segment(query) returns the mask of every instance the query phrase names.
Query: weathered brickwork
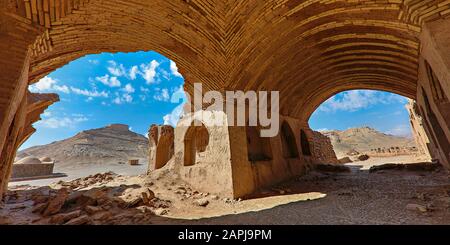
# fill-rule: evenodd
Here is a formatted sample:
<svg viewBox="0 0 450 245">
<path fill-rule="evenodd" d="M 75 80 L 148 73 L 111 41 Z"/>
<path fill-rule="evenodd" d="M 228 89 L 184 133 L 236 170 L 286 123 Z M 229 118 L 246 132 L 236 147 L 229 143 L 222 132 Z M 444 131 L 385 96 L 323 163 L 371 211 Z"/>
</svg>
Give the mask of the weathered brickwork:
<svg viewBox="0 0 450 245">
<path fill-rule="evenodd" d="M 154 50 L 175 61 L 185 79 L 185 90 L 191 94 L 194 82 L 202 82 L 204 90 L 280 90 L 280 107 L 282 115 L 297 120 L 299 124 L 306 124 L 310 116 L 321 103 L 334 94 L 348 89 L 373 89 L 391 91 L 417 100 L 425 123 L 429 122 L 431 128 L 425 130 L 430 139 L 431 147 L 437 147 L 436 158 L 449 158 L 445 140 L 436 136 L 441 135 L 450 140 L 450 132 L 446 124 L 449 119 L 443 109 L 447 104 L 431 99 L 428 107 L 426 98 L 432 98 L 432 91 L 422 69 L 424 58 L 433 68 L 444 91 L 448 94 L 449 62 L 447 24 L 450 14 L 450 0 L 277 0 L 261 1 L 251 0 L 235 1 L 213 0 L 147 0 L 135 1 L 111 0 L 0 0 L 0 160 L 0 186 L 6 186 L 15 152 L 24 139 L 32 133 L 31 124 L 37 115 L 28 116 L 40 110 L 27 109 L 27 85 L 34 83 L 47 74 L 75 59 L 88 54 L 107 52 L 129 52 Z M 43 105 L 48 106 L 55 98 L 43 98 Z M 243 189 L 238 192 L 246 193 L 251 188 Z M 442 126 L 435 130 L 431 124 Z M 267 183 L 266 179 L 259 179 L 260 183 Z M 294 133 L 298 137 L 297 128 Z"/>
<path fill-rule="evenodd" d="M 312 141 L 314 160 L 318 163 L 338 163 L 338 160 L 332 146 L 330 138 L 316 131 L 311 131 L 312 133 Z"/>
</svg>

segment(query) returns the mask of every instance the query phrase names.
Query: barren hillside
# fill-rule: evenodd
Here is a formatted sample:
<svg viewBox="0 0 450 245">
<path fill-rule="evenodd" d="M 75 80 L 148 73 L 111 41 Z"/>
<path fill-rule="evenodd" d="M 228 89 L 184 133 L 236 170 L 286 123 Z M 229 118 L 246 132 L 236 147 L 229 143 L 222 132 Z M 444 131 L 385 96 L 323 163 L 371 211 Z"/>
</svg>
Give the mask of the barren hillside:
<svg viewBox="0 0 450 245">
<path fill-rule="evenodd" d="M 79 164 L 113 163 L 126 162 L 129 158 L 146 159 L 147 156 L 148 139 L 141 135 L 130 131 L 127 125 L 115 124 L 102 128 L 83 131 L 72 137 L 61 141 L 57 141 L 47 145 L 31 147 L 18 153 L 18 159 L 30 155 L 35 156 L 39 158 L 44 157 L 49 157 L 56 161 L 56 164 L 60 166 L 71 166 Z"/>
<path fill-rule="evenodd" d="M 353 150 L 360 152 L 366 152 L 376 148 L 405 147 L 411 147 L 416 145 L 413 139 L 390 135 L 380 132 L 372 128 L 368 127 L 364 127 L 360 128 L 354 128 L 342 131 L 336 130 L 331 131 L 327 131 L 321 132 L 330 138 L 335 151 L 338 157 L 344 156 L 349 152 Z"/>
</svg>

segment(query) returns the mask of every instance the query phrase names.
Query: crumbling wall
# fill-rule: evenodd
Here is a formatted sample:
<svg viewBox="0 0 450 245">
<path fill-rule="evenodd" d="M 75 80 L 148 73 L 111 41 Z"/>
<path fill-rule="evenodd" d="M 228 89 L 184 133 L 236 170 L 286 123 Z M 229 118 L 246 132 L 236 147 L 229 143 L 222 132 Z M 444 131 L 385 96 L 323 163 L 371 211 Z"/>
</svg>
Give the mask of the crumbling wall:
<svg viewBox="0 0 450 245">
<path fill-rule="evenodd" d="M 423 118 L 420 114 L 419 109 L 417 103 L 413 100 L 409 100 L 406 106 L 410 117 L 410 122 L 413 136 L 415 140 L 417 147 L 417 154 L 425 157 L 431 160 L 430 141 L 426 131 L 425 131 Z"/>
<path fill-rule="evenodd" d="M 219 194 L 226 197 L 233 197 L 233 189 L 231 163 L 230 135 L 225 118 L 222 126 L 213 125 L 210 121 L 220 117 L 226 118 L 224 112 L 209 112 L 197 111 L 199 112 L 186 114 L 179 121 L 175 130 L 175 167 L 172 171 L 176 171 L 181 179 L 187 182 L 199 191 Z M 190 157 L 186 163 L 187 154 L 195 154 Z M 200 132 L 203 135 L 195 135 Z M 191 122 L 195 122 L 194 126 Z M 199 128 L 202 130 L 194 130 Z M 206 129 L 206 133 L 203 129 Z"/>
<path fill-rule="evenodd" d="M 278 135 L 274 137 L 265 139 L 259 139 L 255 135 L 254 129 L 250 130 L 246 127 L 230 127 L 230 142 L 232 158 L 233 184 L 233 193 L 235 197 L 240 197 L 251 193 L 261 188 L 267 187 L 306 173 L 316 163 L 337 163 L 337 159 L 329 139 L 318 132 L 313 132 L 305 121 L 294 118 L 280 115 L 280 130 Z M 253 151 L 255 140 L 261 140 L 261 147 L 268 157 L 257 159 L 248 154 Z M 302 143 L 302 131 L 304 136 L 303 140 L 307 140 L 307 144 Z M 282 129 L 284 124 L 284 133 Z"/>
<path fill-rule="evenodd" d="M 169 125 L 163 125 L 159 126 L 154 124 L 150 126 L 148 134 L 149 140 L 149 155 L 148 172 L 150 172 L 160 168 L 164 167 L 173 156 L 174 154 L 174 128 Z"/>
<path fill-rule="evenodd" d="M 13 166 L 11 178 L 20 178 L 31 177 L 48 176 L 53 174 L 54 163 L 42 163 L 40 164 L 14 164 Z"/>
<path fill-rule="evenodd" d="M 326 136 L 319 132 L 311 130 L 313 151 L 314 161 L 317 163 L 338 163 L 338 160 L 334 151 L 333 146 L 330 139 Z"/>
<path fill-rule="evenodd" d="M 441 19 L 425 24 L 420 37 L 422 43 L 421 48 L 421 56 L 419 60 L 419 71 L 416 104 L 417 102 L 417 113 L 420 117 L 423 124 L 423 129 L 428 137 L 429 143 L 424 140 L 430 151 L 430 156 L 434 159 L 438 160 L 445 167 L 450 168 L 450 99 L 450 46 L 448 45 L 450 41 L 450 34 L 448 30 L 450 27 L 450 19 Z M 415 137 L 423 138 L 423 135 Z M 420 132 L 419 129 L 414 132 Z"/>
<path fill-rule="evenodd" d="M 393 146 L 389 147 L 382 147 L 374 149 L 369 150 L 371 151 L 365 152 L 366 155 L 373 157 L 387 157 L 392 156 L 409 155 L 413 155 L 411 154 L 418 155 L 424 155 L 425 153 L 418 150 L 418 148 L 414 146 L 410 147 L 400 146 Z"/>
</svg>

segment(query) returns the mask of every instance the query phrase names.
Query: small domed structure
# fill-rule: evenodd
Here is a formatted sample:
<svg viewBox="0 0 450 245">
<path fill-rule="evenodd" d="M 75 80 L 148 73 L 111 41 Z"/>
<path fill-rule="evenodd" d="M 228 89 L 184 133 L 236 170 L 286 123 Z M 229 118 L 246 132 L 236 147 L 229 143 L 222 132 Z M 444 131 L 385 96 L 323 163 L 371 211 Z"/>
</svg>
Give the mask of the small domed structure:
<svg viewBox="0 0 450 245">
<path fill-rule="evenodd" d="M 42 164 L 41 160 L 35 157 L 31 156 L 26 156 L 28 157 L 23 158 L 20 160 L 14 163 L 17 164 Z"/>
<path fill-rule="evenodd" d="M 40 161 L 43 163 L 50 163 L 54 161 L 49 157 L 42 157 L 41 159 L 40 157 Z"/>
</svg>

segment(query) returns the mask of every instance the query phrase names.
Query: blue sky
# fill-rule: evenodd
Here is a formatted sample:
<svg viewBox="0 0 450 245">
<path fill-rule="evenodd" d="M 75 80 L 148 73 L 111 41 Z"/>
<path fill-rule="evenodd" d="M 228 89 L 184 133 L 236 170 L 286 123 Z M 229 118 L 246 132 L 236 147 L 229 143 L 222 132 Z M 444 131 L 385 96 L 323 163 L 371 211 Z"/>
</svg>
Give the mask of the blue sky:
<svg viewBox="0 0 450 245">
<path fill-rule="evenodd" d="M 314 112 L 309 121 L 311 128 L 321 131 L 334 129 L 341 130 L 345 130 L 349 128 L 367 126 L 374 128 L 382 132 L 394 135 L 407 137 L 411 137 L 411 129 L 409 121 L 409 115 L 405 107 L 407 103 L 407 98 L 396 94 L 386 92 L 369 90 L 353 90 L 340 93 L 330 98 L 326 101 Z"/>
<path fill-rule="evenodd" d="M 183 79 L 174 62 L 155 52 L 139 52 L 137 53 L 127 53 L 89 55 L 74 61 L 50 74 L 35 84 L 30 86 L 30 91 L 44 93 L 59 93 L 61 101 L 54 104 L 42 114 L 42 120 L 34 124 L 37 131 L 20 149 L 24 149 L 31 146 L 45 144 L 70 137 L 83 130 L 102 127 L 114 123 L 121 123 L 129 125 L 132 131 L 145 135 L 150 124 L 175 124 L 185 99 L 182 91 Z M 370 126 L 384 132 L 399 135 L 409 135 L 408 114 L 404 107 L 406 103 L 406 98 L 400 96 L 384 92 L 361 90 L 342 92 L 328 100 L 313 114 L 310 120 L 311 127 L 316 130 L 333 129 L 346 129 L 351 127 Z"/>
<path fill-rule="evenodd" d="M 45 144 L 70 137 L 83 130 L 102 127 L 114 123 L 121 123 L 129 125 L 132 131 L 145 135 L 152 123 L 160 124 L 167 123 L 174 123 L 175 119 L 171 112 L 180 110 L 184 100 L 182 89 L 184 81 L 175 64 L 164 56 L 154 52 L 127 53 L 89 55 L 74 61 L 48 75 L 37 83 L 30 86 L 30 91 L 45 93 L 59 93 L 61 101 L 56 103 L 49 107 L 42 116 L 42 120 L 34 124 L 37 131 L 20 149 L 24 149 L 31 146 Z"/>
</svg>

